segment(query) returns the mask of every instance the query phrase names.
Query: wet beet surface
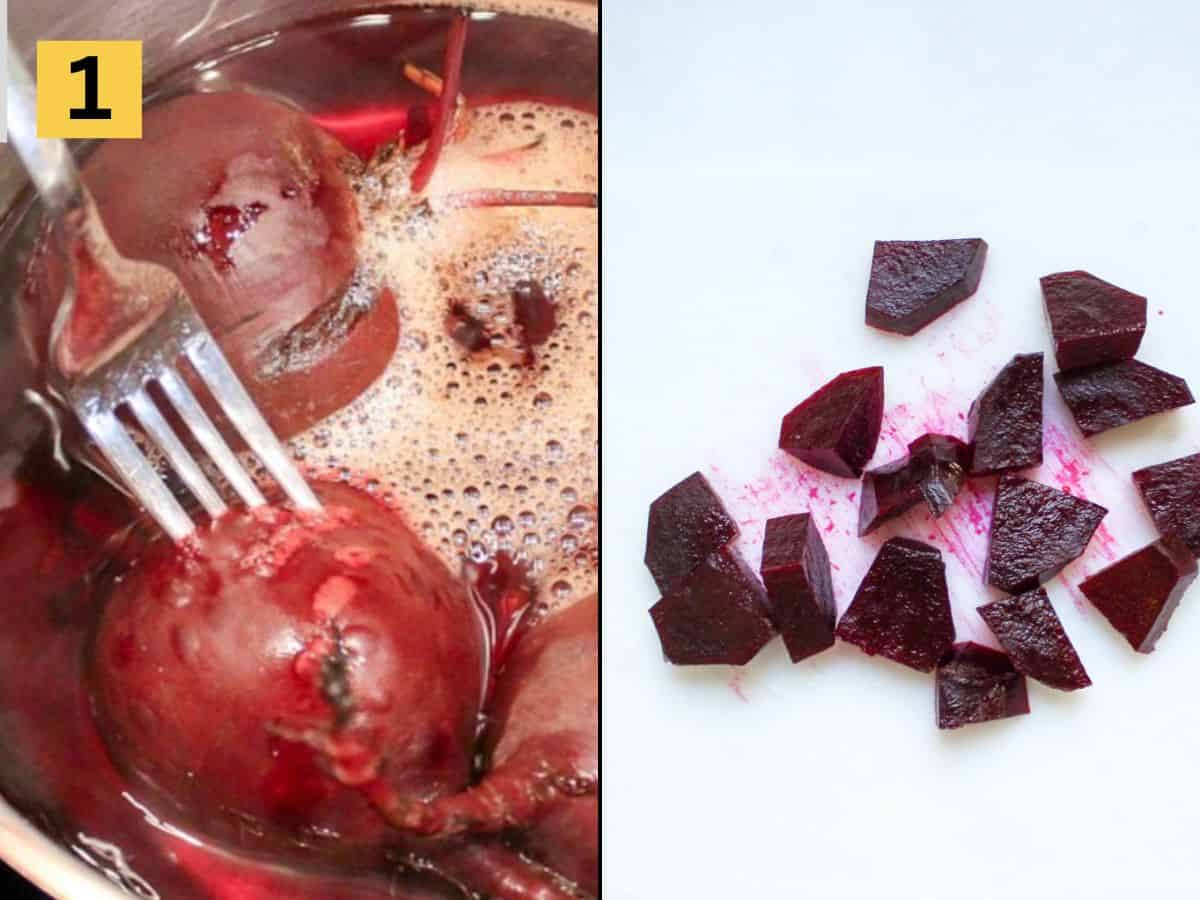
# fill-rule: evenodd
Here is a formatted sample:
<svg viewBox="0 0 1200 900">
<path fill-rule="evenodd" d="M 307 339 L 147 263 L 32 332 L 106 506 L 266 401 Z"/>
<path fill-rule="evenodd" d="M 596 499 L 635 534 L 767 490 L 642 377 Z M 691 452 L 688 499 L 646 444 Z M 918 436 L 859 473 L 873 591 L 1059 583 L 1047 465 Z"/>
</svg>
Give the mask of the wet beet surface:
<svg viewBox="0 0 1200 900">
<path fill-rule="evenodd" d="M 833 646 L 836 613 L 829 560 L 818 528 L 808 513 L 771 518 L 766 525 L 762 563 L 760 571 L 768 596 L 771 619 L 780 633 L 793 663 Z"/>
<path fill-rule="evenodd" d="M 1054 377 L 1063 398 L 1084 436 L 1091 436 L 1160 413 L 1192 404 L 1194 397 L 1184 379 L 1133 359 L 1088 368 L 1056 373 Z"/>
<path fill-rule="evenodd" d="M 912 335 L 954 306 L 971 296 L 978 288 L 987 252 L 987 243 L 978 238 L 928 241 L 876 241 L 866 302 L 866 324 L 880 329 L 906 335 Z"/>
<path fill-rule="evenodd" d="M 882 367 L 872 367 L 842 373 L 806 399 L 782 419 L 779 447 L 794 457 L 819 469 L 844 477 L 858 477 L 874 452 L 882 424 L 884 393 L 884 373 Z"/>
<path fill-rule="evenodd" d="M 1029 710 L 1025 677 L 1016 671 L 1006 654 L 968 642 L 954 645 L 952 649 L 938 664 L 935 682 L 937 724 L 940 729 L 954 729 L 967 725 L 1026 714 Z"/>
<path fill-rule="evenodd" d="M 1011 593 L 1024 592 L 1037 587 L 1083 553 L 1096 529 L 1107 512 L 1105 508 L 1057 489 L 1012 475 L 1006 475 L 999 481 L 994 504 L 984 581 Z"/>
<path fill-rule="evenodd" d="M 968 440 L 972 451 L 970 469 L 972 475 L 992 474 L 1034 466 L 1041 463 L 1043 455 L 1043 353 L 1017 355 L 1007 364 L 971 405 L 968 417 Z"/>
<path fill-rule="evenodd" d="M 1174 535 L 1182 539 L 1194 555 L 1200 556 L 1200 454 L 1190 455 L 1135 471 L 1132 477 L 1160 533 L 1165 536 Z"/>
<path fill-rule="evenodd" d="M 712 554 L 686 578 L 665 594 L 650 610 L 667 661 L 679 665 L 725 664 L 742 665 L 747 664 L 776 633 L 770 618 L 766 590 L 752 570 L 730 548 L 723 548 Z"/>
<path fill-rule="evenodd" d="M 1081 591 L 1138 652 L 1149 654 L 1164 631 L 1182 596 L 1197 574 L 1196 560 L 1186 545 L 1176 537 L 1167 537 L 1121 559 L 1083 581 L 1079 586 Z"/>
<path fill-rule="evenodd" d="M 708 481 L 701 473 L 697 471 L 670 489 L 651 503 L 644 560 L 661 592 L 666 593 L 691 573 L 710 555 L 728 544 L 738 533 L 737 527 Z"/>
<path fill-rule="evenodd" d="M 837 637 L 859 647 L 869 655 L 880 655 L 920 671 L 931 671 L 954 640 L 954 632 L 943 560 L 938 550 L 922 542 L 906 538 L 892 538 L 883 544 L 837 628 Z"/>
<path fill-rule="evenodd" d="M 1060 690 L 1071 691 L 1089 686 L 1091 682 L 1045 591 L 1040 588 L 1023 594 L 1003 598 L 978 607 L 979 614 L 1008 654 L 1015 668 L 1025 675 Z"/>
<path fill-rule="evenodd" d="M 1113 285 L 1085 271 L 1070 271 L 1043 276 L 1041 283 L 1046 312 L 1054 341 L 1056 360 L 1060 369 L 1065 370 L 1130 359 L 1136 354 L 1146 328 L 1146 298 Z"/>
<path fill-rule="evenodd" d="M 859 535 L 868 534 L 885 522 L 899 516 L 924 500 L 935 519 L 944 514 L 953 503 L 965 478 L 969 447 L 961 441 L 948 435 L 926 434 L 909 444 L 908 453 L 904 458 L 864 473 L 859 510 Z"/>
</svg>

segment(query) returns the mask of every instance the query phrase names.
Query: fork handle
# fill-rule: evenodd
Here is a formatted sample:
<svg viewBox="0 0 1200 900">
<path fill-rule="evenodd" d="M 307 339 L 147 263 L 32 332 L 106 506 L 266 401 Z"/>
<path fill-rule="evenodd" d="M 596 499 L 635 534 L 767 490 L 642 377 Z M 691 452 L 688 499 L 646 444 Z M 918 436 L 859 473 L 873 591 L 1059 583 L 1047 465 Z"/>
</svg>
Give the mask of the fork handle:
<svg viewBox="0 0 1200 900">
<path fill-rule="evenodd" d="M 9 40 L 8 49 L 8 68 L 7 109 L 9 141 L 22 161 L 52 221 L 60 218 L 67 212 L 83 203 L 83 189 L 75 162 L 65 142 L 56 138 L 38 138 L 37 133 L 37 108 L 36 85 L 17 48 Z"/>
</svg>

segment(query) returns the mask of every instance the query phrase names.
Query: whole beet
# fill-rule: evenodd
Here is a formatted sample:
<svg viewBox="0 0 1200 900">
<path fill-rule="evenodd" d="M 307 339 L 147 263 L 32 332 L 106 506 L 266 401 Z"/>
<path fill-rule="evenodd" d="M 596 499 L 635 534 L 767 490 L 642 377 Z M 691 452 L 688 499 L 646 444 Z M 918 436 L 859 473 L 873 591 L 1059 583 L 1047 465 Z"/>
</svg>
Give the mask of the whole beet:
<svg viewBox="0 0 1200 900">
<path fill-rule="evenodd" d="M 396 306 L 390 294 L 355 285 L 360 228 L 354 190 L 346 171 L 351 154 L 302 112 L 266 97 L 242 92 L 188 94 L 150 108 L 144 116 L 142 140 L 104 142 L 81 170 L 115 246 L 126 256 L 158 262 L 176 273 L 238 374 L 276 432 L 288 437 L 355 399 L 384 369 L 396 346 L 399 328 Z M 26 286 L 26 323 L 34 345 L 43 351 L 62 290 L 62 275 L 52 254 L 35 253 Z"/>
<path fill-rule="evenodd" d="M 593 596 L 551 614 L 528 630 L 505 664 L 488 712 L 489 725 L 483 747 L 488 769 L 479 783 L 466 791 L 425 804 L 395 805 L 388 815 L 399 827 L 437 838 L 505 831 L 514 834 L 520 849 L 590 894 L 598 893 L 599 867 L 598 822 L 598 691 L 598 598 Z"/>
<path fill-rule="evenodd" d="M 346 485 L 317 484 L 325 514 L 314 517 L 275 508 L 229 515 L 178 550 L 163 539 L 150 541 L 110 593 L 91 646 L 89 667 L 95 717 L 114 761 L 137 786 L 138 797 L 162 816 L 226 847 L 279 860 L 369 857 L 396 839 L 368 799 L 380 787 L 423 802 L 464 788 L 471 770 L 486 655 L 480 618 L 466 589 L 390 509 Z"/>
</svg>

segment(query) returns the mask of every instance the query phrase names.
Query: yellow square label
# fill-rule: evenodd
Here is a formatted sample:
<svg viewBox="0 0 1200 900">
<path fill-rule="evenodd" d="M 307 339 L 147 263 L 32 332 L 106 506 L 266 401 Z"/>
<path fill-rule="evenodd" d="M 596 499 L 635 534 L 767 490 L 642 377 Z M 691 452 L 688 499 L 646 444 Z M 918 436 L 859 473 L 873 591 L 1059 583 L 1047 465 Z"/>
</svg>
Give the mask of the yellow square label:
<svg viewBox="0 0 1200 900">
<path fill-rule="evenodd" d="M 142 134 L 142 41 L 37 41 L 37 123 L 39 138 L 140 138 Z"/>
</svg>

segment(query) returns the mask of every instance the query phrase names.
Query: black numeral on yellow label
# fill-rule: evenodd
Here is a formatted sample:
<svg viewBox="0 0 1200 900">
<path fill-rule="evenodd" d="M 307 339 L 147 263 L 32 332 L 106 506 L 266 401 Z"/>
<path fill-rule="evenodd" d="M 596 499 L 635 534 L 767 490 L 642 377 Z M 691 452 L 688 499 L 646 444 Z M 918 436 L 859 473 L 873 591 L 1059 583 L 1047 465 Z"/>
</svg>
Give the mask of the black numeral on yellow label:
<svg viewBox="0 0 1200 900">
<path fill-rule="evenodd" d="M 85 105 L 81 108 L 70 108 L 69 117 L 76 120 L 110 120 L 112 116 L 112 108 L 99 107 L 99 58 L 95 55 L 90 55 L 71 61 L 70 70 L 72 74 L 83 72 L 85 80 Z"/>
</svg>

